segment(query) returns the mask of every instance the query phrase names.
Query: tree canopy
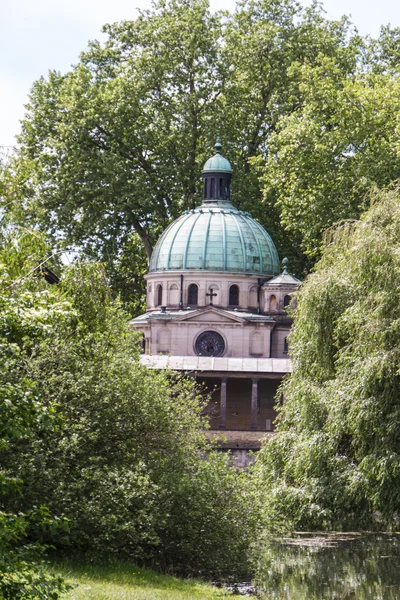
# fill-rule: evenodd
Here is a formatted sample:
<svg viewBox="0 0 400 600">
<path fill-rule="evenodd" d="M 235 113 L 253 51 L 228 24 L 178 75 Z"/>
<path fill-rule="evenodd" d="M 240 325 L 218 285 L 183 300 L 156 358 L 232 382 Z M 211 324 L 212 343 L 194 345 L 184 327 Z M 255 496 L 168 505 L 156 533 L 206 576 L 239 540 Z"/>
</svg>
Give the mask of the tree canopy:
<svg viewBox="0 0 400 600">
<path fill-rule="evenodd" d="M 322 258 L 298 293 L 295 324 L 289 340 L 294 371 L 282 388 L 285 398 L 278 420 L 278 434 L 261 450 L 258 467 L 261 485 L 265 486 L 265 504 L 267 517 L 277 523 L 288 523 L 297 528 L 396 527 L 400 509 L 399 384 L 400 228 L 399 189 L 375 194 L 371 208 L 357 221 L 343 223 L 327 235 Z"/>
<path fill-rule="evenodd" d="M 225 143 L 224 152 L 235 166 L 234 197 L 237 208 L 250 211 L 271 232 L 280 253 L 289 254 L 297 271 L 301 272 L 309 260 L 303 237 L 319 236 L 321 227 L 315 227 L 311 234 L 294 225 L 298 213 L 287 216 L 280 199 L 282 183 L 276 173 L 272 192 L 263 203 L 260 181 L 264 162 L 272 154 L 279 153 L 279 132 L 287 127 L 287 119 L 312 112 L 315 99 L 306 84 L 306 77 L 327 79 L 326 91 L 356 76 L 364 46 L 348 19 L 327 21 L 317 3 L 305 9 L 295 0 L 249 0 L 238 4 L 235 14 L 211 13 L 207 0 L 173 1 L 157 3 L 152 11 L 143 11 L 137 19 L 105 26 L 107 38 L 104 43 L 92 42 L 74 67 L 64 75 L 53 71 L 33 84 L 18 144 L 18 155 L 12 166 L 3 199 L 12 205 L 14 218 L 51 233 L 55 243 L 77 246 L 106 263 L 111 282 L 115 289 L 126 291 L 124 300 L 133 290 L 130 280 L 135 279 L 137 291 L 145 262 L 159 233 L 185 209 L 190 209 L 201 200 L 201 167 L 210 154 L 218 133 Z M 133 246 L 139 261 L 128 271 L 126 258 Z M 330 110 L 342 109 L 332 99 Z"/>
</svg>

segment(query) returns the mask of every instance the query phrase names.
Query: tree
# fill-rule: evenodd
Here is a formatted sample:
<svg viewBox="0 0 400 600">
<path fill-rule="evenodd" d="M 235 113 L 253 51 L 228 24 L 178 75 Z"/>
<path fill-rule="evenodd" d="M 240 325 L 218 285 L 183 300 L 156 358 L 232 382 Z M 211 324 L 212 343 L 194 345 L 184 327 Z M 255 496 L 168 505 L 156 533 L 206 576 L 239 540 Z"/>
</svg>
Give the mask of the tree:
<svg viewBox="0 0 400 600">
<path fill-rule="evenodd" d="M 268 155 L 270 136 L 278 130 L 281 117 L 298 111 L 303 106 L 305 94 L 301 87 L 300 66 L 319 66 L 327 56 L 344 78 L 354 73 L 360 49 L 360 40 L 347 20 L 332 22 L 326 21 L 317 5 L 304 9 L 294 0 L 250 0 L 239 5 L 235 14 L 211 14 L 206 0 L 178 1 L 156 3 L 154 11 L 143 12 L 136 20 L 107 26 L 108 40 L 103 44 L 93 42 L 75 67 L 64 76 L 53 72 L 33 85 L 18 147 L 18 156 L 10 170 L 11 180 L 4 196 L 6 202 L 12 201 L 14 218 L 51 232 L 57 244 L 73 244 L 105 262 L 117 290 L 126 288 L 128 278 L 140 279 L 144 255 L 150 256 L 153 244 L 164 228 L 185 209 L 190 209 L 201 200 L 201 169 L 219 133 L 227 144 L 224 150 L 235 166 L 234 197 L 238 207 L 252 212 L 272 233 L 280 251 L 285 253 L 293 245 L 279 219 L 279 213 L 270 205 L 267 212 L 261 202 L 261 193 L 257 170 L 252 165 L 251 158 Z M 115 262 L 127 265 L 125 252 L 134 233 L 140 238 L 144 251 L 129 272 L 124 269 L 114 278 Z M 302 263 L 302 249 L 291 252 Z"/>
<path fill-rule="evenodd" d="M 294 371 L 282 388 L 285 398 L 278 420 L 278 433 L 260 452 L 258 463 L 259 484 L 264 487 L 266 517 L 276 523 L 287 523 L 296 528 L 346 528 L 397 527 L 400 508 L 399 483 L 400 448 L 398 432 L 400 427 L 399 396 L 399 298 L 400 264 L 399 255 L 400 224 L 399 189 L 374 193 L 372 207 L 357 221 L 345 223 L 331 231 L 326 239 L 322 258 L 299 292 L 294 327 L 290 340 Z"/>
<path fill-rule="evenodd" d="M 182 573 L 214 577 L 242 576 L 247 570 L 247 551 L 257 526 L 257 504 L 251 512 L 246 506 L 253 503 L 253 492 L 245 473 L 238 473 L 229 463 L 229 456 L 214 450 L 205 437 L 202 410 L 206 401 L 189 376 L 143 368 L 139 359 L 140 337 L 128 324 L 128 315 L 112 297 L 103 266 L 86 260 L 63 266 L 54 260 L 51 266 L 61 281 L 50 286 L 40 274 L 40 266 L 49 250 L 40 233 L 24 230 L 20 235 L 8 232 L 0 254 L 6 280 L 3 290 L 1 330 L 3 358 L 15 353 L 15 362 L 3 361 L 1 373 L 4 381 L 12 381 L 12 395 L 6 384 L 6 396 L 0 405 L 9 427 L 6 442 L 0 447 L 3 478 L 19 479 L 19 493 L 6 493 L 3 504 L 4 511 L 15 514 L 27 512 L 42 503 L 55 515 L 69 524 L 68 530 L 30 525 L 29 536 L 43 544 L 52 544 L 64 552 L 125 555 L 137 561 Z M 30 421 L 19 424 L 27 411 Z"/>
<path fill-rule="evenodd" d="M 33 246 L 31 237 L 22 233 L 12 244 L 6 235 L 0 242 L 0 456 L 0 598 L 54 600 L 67 590 L 62 578 L 51 575 L 44 559 L 46 546 L 39 543 L 39 536 L 34 534 L 35 530 L 50 531 L 65 528 L 65 523 L 50 514 L 40 500 L 35 504 L 26 504 L 23 512 L 10 510 L 11 503 L 22 493 L 23 485 L 19 468 L 6 469 L 5 458 L 13 447 L 27 443 L 32 437 L 44 435 L 54 427 L 54 404 L 43 400 L 35 380 L 27 374 L 27 356 L 48 326 L 54 313 L 58 313 L 59 318 L 68 313 L 68 305 L 64 302 L 50 302 L 43 291 L 33 291 L 29 284 L 25 286 L 22 295 L 18 297 L 16 275 L 22 260 L 28 271 L 46 248 L 37 235 Z"/>
<path fill-rule="evenodd" d="M 280 224 L 299 241 L 302 251 L 313 261 L 319 258 L 323 234 L 327 228 L 344 219 L 357 219 L 368 204 L 368 192 L 373 185 L 384 186 L 400 178 L 399 155 L 399 125 L 398 121 L 400 84 L 398 78 L 387 74 L 366 73 L 351 77 L 344 77 L 341 69 L 329 58 L 323 57 L 318 67 L 297 66 L 298 73 L 304 96 L 303 106 L 296 112 L 283 118 L 277 131 L 271 135 L 269 155 L 263 169 L 264 195 L 264 209 L 278 211 Z"/>
</svg>

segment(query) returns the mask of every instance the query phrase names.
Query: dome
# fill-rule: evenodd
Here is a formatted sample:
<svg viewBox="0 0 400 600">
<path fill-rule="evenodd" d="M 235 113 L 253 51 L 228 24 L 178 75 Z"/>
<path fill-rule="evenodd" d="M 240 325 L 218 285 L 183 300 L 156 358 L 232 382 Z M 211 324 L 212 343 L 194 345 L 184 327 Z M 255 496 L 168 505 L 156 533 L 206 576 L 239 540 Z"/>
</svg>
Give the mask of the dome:
<svg viewBox="0 0 400 600">
<path fill-rule="evenodd" d="M 226 158 L 221 155 L 221 150 L 222 146 L 221 141 L 219 136 L 217 139 L 215 146 L 216 154 L 205 162 L 203 169 L 203 174 L 212 172 L 227 173 L 232 174 L 232 168 L 229 162 Z"/>
<path fill-rule="evenodd" d="M 203 173 L 210 172 L 215 172 L 232 173 L 232 169 L 230 163 L 226 158 L 221 155 L 217 153 L 212 157 L 205 162 L 203 169 Z"/>
<path fill-rule="evenodd" d="M 215 202 L 211 204 L 205 204 L 185 213 L 171 224 L 161 236 L 154 249 L 150 264 L 150 272 L 163 271 L 182 271 L 189 270 L 254 274 L 265 276 L 274 276 L 280 273 L 280 263 L 274 243 L 264 228 L 247 213 L 239 211 L 229 203 Z"/>
</svg>

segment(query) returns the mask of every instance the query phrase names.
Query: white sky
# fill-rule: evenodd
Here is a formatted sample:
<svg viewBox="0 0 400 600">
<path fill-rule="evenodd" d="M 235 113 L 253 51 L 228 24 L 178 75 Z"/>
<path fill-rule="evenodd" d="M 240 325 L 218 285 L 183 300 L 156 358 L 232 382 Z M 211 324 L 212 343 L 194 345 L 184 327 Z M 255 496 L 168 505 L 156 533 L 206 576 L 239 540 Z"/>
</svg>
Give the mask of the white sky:
<svg viewBox="0 0 400 600">
<path fill-rule="evenodd" d="M 120 20 L 135 18 L 136 7 L 149 8 L 151 0 L 0 0 L 0 146 L 12 146 L 15 142 L 15 136 L 19 130 L 19 121 L 23 116 L 29 90 L 34 80 L 47 73 L 50 68 L 65 72 L 76 62 L 81 51 L 86 48 L 88 40 L 100 38 L 102 24 Z M 400 0 L 329 0 L 325 0 L 324 5 L 328 18 L 334 19 L 349 13 L 361 34 L 377 35 L 381 25 L 391 23 L 392 26 L 400 26 Z M 225 9 L 234 10 L 235 0 L 211 0 L 211 6 L 213 10 Z M 310 0 L 300 0 L 304 4 L 308 4 Z"/>
</svg>

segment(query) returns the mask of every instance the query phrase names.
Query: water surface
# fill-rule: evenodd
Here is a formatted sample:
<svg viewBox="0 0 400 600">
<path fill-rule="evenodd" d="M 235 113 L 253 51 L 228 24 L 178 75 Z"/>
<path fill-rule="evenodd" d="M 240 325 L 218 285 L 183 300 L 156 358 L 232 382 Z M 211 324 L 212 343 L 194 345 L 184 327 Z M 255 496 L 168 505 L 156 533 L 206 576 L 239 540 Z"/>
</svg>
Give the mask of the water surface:
<svg viewBox="0 0 400 600">
<path fill-rule="evenodd" d="M 259 598 L 268 600 L 400 600 L 400 536 L 389 534 L 300 534 L 280 540 L 272 540 L 263 546 L 260 556 L 258 573 L 255 581 Z"/>
</svg>

